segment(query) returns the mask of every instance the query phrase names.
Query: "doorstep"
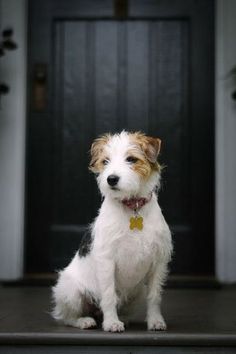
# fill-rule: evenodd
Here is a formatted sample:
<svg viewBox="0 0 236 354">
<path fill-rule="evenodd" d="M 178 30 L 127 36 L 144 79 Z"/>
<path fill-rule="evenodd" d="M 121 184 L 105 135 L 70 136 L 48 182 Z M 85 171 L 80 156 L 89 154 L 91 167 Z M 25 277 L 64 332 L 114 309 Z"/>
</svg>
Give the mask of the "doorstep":
<svg viewBox="0 0 236 354">
<path fill-rule="evenodd" d="M 155 353 L 159 352 L 166 353 L 172 353 L 185 352 L 184 347 L 190 353 L 199 348 L 205 348 L 203 353 L 236 353 L 236 288 L 214 289 L 167 289 L 163 295 L 163 313 L 169 329 L 164 332 L 148 332 L 144 324 L 131 324 L 124 333 L 105 333 L 100 329 L 82 330 L 57 324 L 50 316 L 50 289 L 46 287 L 15 287 L 1 286 L 0 291 L 0 352 L 9 353 L 27 353 L 26 349 L 34 348 L 39 353 L 42 348 L 47 348 L 47 353 L 62 353 L 62 349 L 67 346 L 67 353 L 93 353 L 96 346 L 96 353 L 102 352 L 123 353 L 139 353 L 140 348 L 145 352 Z"/>
</svg>

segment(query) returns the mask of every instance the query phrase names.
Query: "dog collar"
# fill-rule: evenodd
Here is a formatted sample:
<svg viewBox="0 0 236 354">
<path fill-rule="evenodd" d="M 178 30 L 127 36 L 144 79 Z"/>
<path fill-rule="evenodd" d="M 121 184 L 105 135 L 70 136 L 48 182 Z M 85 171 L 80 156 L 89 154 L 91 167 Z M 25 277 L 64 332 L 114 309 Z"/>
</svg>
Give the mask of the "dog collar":
<svg viewBox="0 0 236 354">
<path fill-rule="evenodd" d="M 142 198 L 135 198 L 135 197 L 128 199 L 124 199 L 122 200 L 122 204 L 134 211 L 134 215 L 131 217 L 130 218 L 130 223 L 129 227 L 131 231 L 132 230 L 136 229 L 140 231 L 143 229 L 143 217 L 139 215 L 139 210 L 150 201 L 152 197 L 152 193 L 151 192 L 148 198 L 140 197 Z"/>
<path fill-rule="evenodd" d="M 142 197 L 139 198 L 133 197 L 129 199 L 124 199 L 122 200 L 122 204 L 131 209 L 131 210 L 138 211 L 151 200 L 152 196 L 152 194 L 151 192 L 148 198 Z"/>
</svg>

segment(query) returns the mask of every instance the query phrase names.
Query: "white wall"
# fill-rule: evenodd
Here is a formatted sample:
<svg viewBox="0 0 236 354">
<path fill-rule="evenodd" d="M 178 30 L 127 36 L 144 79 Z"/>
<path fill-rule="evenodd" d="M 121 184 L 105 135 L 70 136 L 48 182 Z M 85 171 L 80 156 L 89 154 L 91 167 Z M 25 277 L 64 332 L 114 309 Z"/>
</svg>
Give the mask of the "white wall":
<svg viewBox="0 0 236 354">
<path fill-rule="evenodd" d="M 10 93 L 2 97 L 1 101 L 0 118 L 0 279 L 16 279 L 22 276 L 23 270 L 23 244 L 24 240 L 23 236 L 24 218 L 24 184 L 25 158 L 25 128 L 26 106 L 26 26 L 27 22 L 26 13 L 26 0 L 1 0 L 1 29 L 8 27 L 14 27 L 14 39 L 18 45 L 18 49 L 14 51 L 7 51 L 6 55 L 0 58 L 0 80 L 6 82 L 10 87 Z"/>
<path fill-rule="evenodd" d="M 216 273 L 219 280 L 227 283 L 236 282 L 236 179 L 236 102 L 232 100 L 231 95 L 233 88 L 236 89 L 236 84 L 226 77 L 229 72 L 236 63 L 236 0 L 217 0 L 216 29 Z"/>
</svg>

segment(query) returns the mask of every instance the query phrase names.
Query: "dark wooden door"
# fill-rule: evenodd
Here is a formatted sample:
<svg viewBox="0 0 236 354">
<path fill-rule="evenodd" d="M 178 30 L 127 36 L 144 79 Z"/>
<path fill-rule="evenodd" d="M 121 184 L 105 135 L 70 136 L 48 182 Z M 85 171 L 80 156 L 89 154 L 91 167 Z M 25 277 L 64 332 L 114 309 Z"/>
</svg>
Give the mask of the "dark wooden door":
<svg viewBox="0 0 236 354">
<path fill-rule="evenodd" d="M 161 161 L 168 167 L 164 170 L 160 202 L 165 216 L 173 232 L 175 253 L 172 264 L 172 272 L 180 274 L 211 274 L 214 268 L 213 201 L 214 182 L 213 177 L 213 143 L 214 125 L 213 121 L 214 67 L 214 6 L 211 0 L 148 1 L 134 0 L 129 2 L 108 0 L 92 1 L 32 0 L 29 4 L 29 92 L 27 210 L 26 271 L 35 272 L 53 271 L 66 265 L 77 249 L 85 226 L 96 216 L 100 201 L 95 182 L 87 168 L 89 159 L 88 152 L 92 140 L 101 133 L 128 130 L 140 130 L 163 139 Z"/>
</svg>

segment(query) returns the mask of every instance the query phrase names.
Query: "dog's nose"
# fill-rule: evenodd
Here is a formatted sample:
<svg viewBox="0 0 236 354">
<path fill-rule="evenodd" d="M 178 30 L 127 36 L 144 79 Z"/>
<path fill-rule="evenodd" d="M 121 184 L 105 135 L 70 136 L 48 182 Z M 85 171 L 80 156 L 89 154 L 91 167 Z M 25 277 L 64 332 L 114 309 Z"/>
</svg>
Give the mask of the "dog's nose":
<svg viewBox="0 0 236 354">
<path fill-rule="evenodd" d="M 107 181 L 110 186 L 114 186 L 117 185 L 118 182 L 120 178 L 116 175 L 109 175 L 107 179 Z"/>
</svg>

